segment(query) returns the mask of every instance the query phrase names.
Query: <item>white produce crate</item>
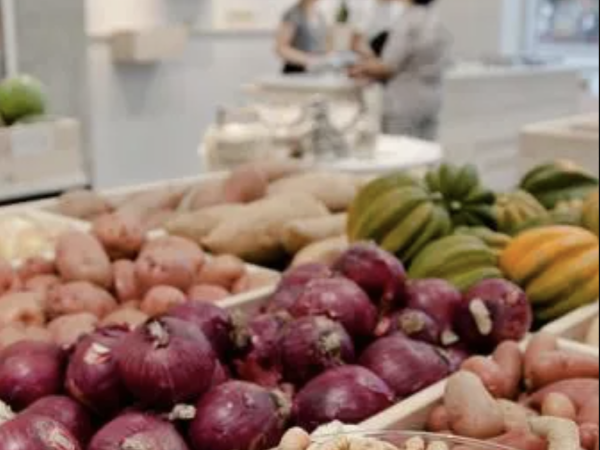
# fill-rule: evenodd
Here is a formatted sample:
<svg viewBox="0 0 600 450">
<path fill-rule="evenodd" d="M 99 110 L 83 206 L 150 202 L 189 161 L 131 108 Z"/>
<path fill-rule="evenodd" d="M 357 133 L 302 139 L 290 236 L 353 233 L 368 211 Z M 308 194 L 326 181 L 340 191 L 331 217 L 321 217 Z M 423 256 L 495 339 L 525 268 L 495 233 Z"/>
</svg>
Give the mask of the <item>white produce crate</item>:
<svg viewBox="0 0 600 450">
<path fill-rule="evenodd" d="M 434 408 L 442 403 L 447 384 L 447 380 L 435 385 L 385 411 L 362 423 L 361 425 L 364 429 L 373 430 L 402 430 L 421 431 L 425 429 L 426 423 L 430 413 Z M 560 340 L 560 348 L 562 349 L 596 357 L 600 357 L 600 353 L 596 350 L 588 346 L 583 345 L 566 340 Z M 527 345 L 524 341 L 523 348 Z"/>
<path fill-rule="evenodd" d="M 591 305 L 581 308 L 546 326 L 543 330 L 562 338 L 572 340 L 581 343 L 585 343 L 588 333 L 593 323 L 598 317 L 600 313 L 600 303 L 596 303 Z"/>
</svg>

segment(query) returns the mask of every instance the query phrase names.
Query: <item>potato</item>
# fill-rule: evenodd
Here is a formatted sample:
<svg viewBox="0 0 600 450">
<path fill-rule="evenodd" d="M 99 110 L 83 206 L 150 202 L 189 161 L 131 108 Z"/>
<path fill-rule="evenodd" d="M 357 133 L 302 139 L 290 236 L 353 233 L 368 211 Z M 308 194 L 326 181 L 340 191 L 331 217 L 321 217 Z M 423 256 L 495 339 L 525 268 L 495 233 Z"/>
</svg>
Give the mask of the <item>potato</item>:
<svg viewBox="0 0 600 450">
<path fill-rule="evenodd" d="M 161 189 L 134 194 L 126 199 L 118 206 L 117 213 L 129 216 L 137 217 L 140 222 L 144 224 L 148 222 L 148 218 L 161 211 L 175 211 L 182 199 L 185 193 L 185 189 L 178 187 L 167 187 Z"/>
<path fill-rule="evenodd" d="M 589 355 L 585 355 L 567 351 L 560 350 L 552 352 L 549 352 L 542 355 L 535 361 L 531 363 L 529 377 L 526 381 L 528 386 L 532 389 L 539 389 L 559 381 L 572 379 L 583 378 L 598 379 L 600 376 L 600 362 L 597 357 Z"/>
<path fill-rule="evenodd" d="M 186 194 L 178 206 L 177 211 L 182 213 L 187 212 L 191 212 L 225 203 L 223 188 L 224 181 L 220 179 L 212 180 L 200 182 L 197 186 L 193 186 Z"/>
<path fill-rule="evenodd" d="M 40 326 L 31 326 L 27 327 L 18 323 L 2 327 L 0 327 L 0 351 L 18 342 L 27 340 L 32 341 L 50 342 L 53 338 L 47 329 Z"/>
<path fill-rule="evenodd" d="M 146 237 L 145 227 L 134 216 L 115 213 L 101 216 L 94 221 L 92 231 L 94 235 L 102 245 L 110 257 L 114 260 L 128 258 L 136 258 L 145 243 Z"/>
<path fill-rule="evenodd" d="M 280 281 L 282 276 L 277 273 L 265 270 L 259 270 L 261 271 L 249 272 L 237 281 L 232 290 L 232 293 L 236 295 L 261 289 L 271 287 L 275 287 Z"/>
<path fill-rule="evenodd" d="M 34 292 L 38 293 L 42 295 L 44 299 L 48 299 L 50 292 L 61 284 L 61 280 L 55 275 L 40 275 L 30 279 L 25 283 L 24 290 L 28 292 Z"/>
<path fill-rule="evenodd" d="M 98 318 L 94 315 L 90 313 L 79 313 L 75 314 L 65 315 L 55 319 L 48 324 L 48 330 L 51 334 L 54 343 L 63 348 L 69 349 L 78 342 L 81 337 L 93 332 L 98 324 Z"/>
<path fill-rule="evenodd" d="M 190 301 L 197 302 L 207 302 L 212 303 L 227 299 L 230 295 L 229 291 L 220 286 L 206 285 L 196 285 L 189 290 L 188 296 Z"/>
<path fill-rule="evenodd" d="M 12 325 L 21 325 L 26 327 L 35 326 L 43 326 L 46 321 L 44 310 L 44 299 L 43 295 L 33 292 L 16 292 L 12 293 L 7 293 L 0 298 L 0 328 Z"/>
<path fill-rule="evenodd" d="M 176 288 L 169 286 L 156 286 L 147 292 L 140 306 L 141 311 L 151 317 L 157 317 L 165 314 L 173 307 L 180 304 L 186 303 L 187 299 L 185 294 Z"/>
<path fill-rule="evenodd" d="M 0 296 L 8 292 L 16 289 L 20 285 L 20 281 L 17 275 L 14 270 L 9 263 L 5 261 L 0 259 Z"/>
<path fill-rule="evenodd" d="M 23 262 L 23 263 L 18 269 L 18 275 L 22 282 L 25 283 L 35 277 L 45 275 L 56 275 L 56 266 L 54 261 L 41 257 L 32 257 Z"/>
<path fill-rule="evenodd" d="M 263 171 L 256 167 L 251 165 L 247 165 L 234 169 L 223 185 L 223 194 L 225 202 L 230 203 L 251 203 L 265 197 L 268 187 L 268 181 Z"/>
<path fill-rule="evenodd" d="M 304 194 L 309 195 L 323 203 L 331 212 L 346 212 L 350 206 L 358 192 L 359 186 L 358 180 L 353 176 L 339 173 L 317 172 L 311 172 L 280 180 L 270 185 L 268 191 L 268 195 L 273 196 L 277 196 L 283 194 Z"/>
<path fill-rule="evenodd" d="M 292 263 L 292 267 L 296 267 L 308 264 L 319 263 L 327 265 L 333 264 L 349 247 L 349 240 L 344 236 L 332 238 L 309 245 L 300 251 L 295 257 Z"/>
<path fill-rule="evenodd" d="M 54 289 L 50 294 L 47 307 L 49 314 L 53 317 L 64 315 L 89 312 L 99 318 L 103 318 L 117 308 L 117 303 L 113 296 L 105 290 L 91 283 L 84 281 L 78 281 L 65 284 Z"/>
<path fill-rule="evenodd" d="M 328 215 L 327 209 L 320 202 L 309 196 L 301 194 L 292 194 L 273 197 L 246 206 L 242 214 L 226 219 L 203 240 L 203 244 L 215 254 L 232 254 L 246 261 L 259 264 L 264 263 L 274 263 L 286 255 L 280 236 L 283 225 L 295 219 L 323 217 Z"/>
<path fill-rule="evenodd" d="M 136 266 L 134 262 L 127 260 L 120 260 L 113 263 L 114 290 L 118 301 L 122 303 L 141 298 L 142 294 L 136 273 Z"/>
<path fill-rule="evenodd" d="M 195 284 L 206 285 L 210 285 L 219 286 L 227 290 L 231 290 L 233 286 L 246 272 L 246 268 L 244 262 L 235 256 L 227 255 L 220 255 L 206 262 L 199 274 Z"/>
<path fill-rule="evenodd" d="M 112 205 L 106 200 L 99 195 L 91 191 L 86 190 L 70 191 L 64 194 L 59 198 L 58 203 L 57 212 L 63 215 L 74 218 L 89 221 L 93 220 L 98 217 L 105 214 L 111 213 L 113 209 Z"/>
<path fill-rule="evenodd" d="M 173 236 L 168 236 L 151 241 L 145 246 L 136 262 L 136 275 L 141 287 L 142 292 L 146 292 L 154 286 L 171 286 L 185 292 L 192 286 L 205 261 L 204 252 L 193 242 L 187 239 Z"/>
<path fill-rule="evenodd" d="M 101 327 L 116 326 L 125 326 L 132 330 L 146 322 L 149 318 L 149 316 L 143 312 L 135 308 L 124 306 L 106 316 L 101 323 Z"/>
<path fill-rule="evenodd" d="M 58 241 L 56 251 L 56 263 L 58 271 L 62 279 L 67 282 L 78 281 L 84 281 L 92 283 L 106 289 L 110 288 L 112 284 L 112 269 L 110 260 L 99 241 L 94 237 L 88 234 L 81 232 L 73 231 L 61 235 Z"/>
<path fill-rule="evenodd" d="M 307 168 L 300 162 L 293 159 L 274 159 L 276 160 L 261 161 L 249 163 L 244 166 L 247 167 L 253 167 L 261 171 L 264 175 L 269 183 L 272 183 L 281 179 L 297 175 L 305 170 Z"/>
<path fill-rule="evenodd" d="M 447 408 L 443 405 L 439 405 L 433 409 L 429 416 L 426 429 L 431 432 L 438 433 L 449 432 L 450 428 L 451 428 L 449 414 Z"/>
<path fill-rule="evenodd" d="M 347 218 L 347 214 L 338 214 L 327 217 L 311 219 L 301 219 L 290 222 L 285 225 L 282 232 L 282 239 L 285 249 L 290 255 L 294 255 L 304 248 L 312 244 L 344 235 L 346 230 Z"/>
<path fill-rule="evenodd" d="M 179 214 L 165 224 L 165 229 L 169 234 L 187 238 L 199 244 L 219 225 L 226 220 L 230 218 L 239 218 L 243 213 L 246 208 L 242 205 L 223 205 L 207 208 L 196 212 L 184 214 Z"/>
<path fill-rule="evenodd" d="M 575 421 L 577 417 L 577 410 L 570 398 L 563 394 L 559 393 L 552 393 L 545 398 L 541 409 L 542 415 L 561 418 Z"/>
</svg>

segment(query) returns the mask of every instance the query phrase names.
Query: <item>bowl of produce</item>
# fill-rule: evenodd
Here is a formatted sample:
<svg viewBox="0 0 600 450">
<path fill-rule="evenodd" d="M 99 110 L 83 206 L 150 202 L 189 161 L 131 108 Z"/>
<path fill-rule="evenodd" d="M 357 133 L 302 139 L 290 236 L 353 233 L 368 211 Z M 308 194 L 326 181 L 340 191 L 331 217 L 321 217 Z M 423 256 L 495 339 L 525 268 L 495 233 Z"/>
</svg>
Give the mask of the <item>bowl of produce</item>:
<svg viewBox="0 0 600 450">
<path fill-rule="evenodd" d="M 318 433 L 307 440 L 305 435 L 299 430 L 292 430 L 284 437 L 278 450 L 300 450 L 306 448 L 313 450 L 437 450 L 514 450 L 514 448 L 507 447 L 492 443 L 438 434 L 420 432 L 398 431 L 374 432 L 355 432 L 331 434 L 322 434 Z M 302 440 L 308 443 L 308 447 L 301 445 Z"/>
</svg>

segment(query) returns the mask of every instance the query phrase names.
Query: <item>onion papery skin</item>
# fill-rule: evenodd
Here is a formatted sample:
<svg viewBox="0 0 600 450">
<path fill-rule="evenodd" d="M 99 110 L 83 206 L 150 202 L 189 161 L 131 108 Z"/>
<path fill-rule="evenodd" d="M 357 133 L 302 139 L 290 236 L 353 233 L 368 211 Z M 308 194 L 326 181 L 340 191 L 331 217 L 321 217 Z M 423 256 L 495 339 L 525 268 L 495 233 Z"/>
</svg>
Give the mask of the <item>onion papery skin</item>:
<svg viewBox="0 0 600 450">
<path fill-rule="evenodd" d="M 281 341 L 281 354 L 284 371 L 285 379 L 299 386 L 303 385 L 311 379 L 328 369 L 353 363 L 355 359 L 355 349 L 351 338 L 342 325 L 322 316 L 299 318 L 287 326 Z"/>
<path fill-rule="evenodd" d="M 313 431 L 318 427 L 334 421 L 338 421 L 348 424 L 357 424 L 388 408 L 393 405 L 395 397 L 393 392 L 387 384 L 375 374 L 366 368 L 355 366 L 343 366 L 329 371 L 314 379 L 301 390 L 295 398 L 293 410 L 293 419 L 295 424 L 309 431 Z"/>
<path fill-rule="evenodd" d="M 356 283 L 344 278 L 334 278 L 311 281 L 308 285 L 289 312 L 295 317 L 317 316 L 322 315 L 341 323 L 349 334 L 355 339 L 371 338 L 374 334 L 377 325 L 378 315 L 377 309 L 366 294 Z"/>
<path fill-rule="evenodd" d="M 404 399 L 442 380 L 450 374 L 449 364 L 437 348 L 425 343 L 412 340 L 399 333 L 394 335 L 380 339 L 370 346 L 363 354 L 360 359 L 360 364 L 379 376 L 395 393 L 399 399 Z"/>
<path fill-rule="evenodd" d="M 2 450 L 84 450 L 83 446 L 76 439 L 62 424 L 50 418 L 31 414 L 23 414 L 7 422 L 0 426 L 0 441 Z"/>
<path fill-rule="evenodd" d="M 49 343 L 29 341 L 21 341 L 7 348 L 0 353 L 0 399 L 9 405 L 16 411 L 24 409 L 36 401 L 47 396 L 55 395 L 62 392 L 65 367 L 65 354 L 58 346 Z"/>
<path fill-rule="evenodd" d="M 103 427 L 93 438 L 87 450 L 188 450 L 188 446 L 173 425 L 152 415 L 139 412 L 128 412 L 118 417 Z"/>
<path fill-rule="evenodd" d="M 225 359 L 229 355 L 232 350 L 233 345 L 232 340 L 232 335 L 234 327 L 229 313 L 223 309 L 210 303 L 190 302 L 172 308 L 166 316 L 172 317 L 189 322 L 197 326 L 204 334 L 211 344 L 214 350 L 221 359 Z"/>
<path fill-rule="evenodd" d="M 267 308 L 269 312 L 285 311 L 292 307 L 308 283 L 314 280 L 332 278 L 335 274 L 327 265 L 316 263 L 311 264 L 307 264 L 296 267 L 289 270 L 284 274 Z"/>
<path fill-rule="evenodd" d="M 71 396 L 76 399 L 98 415 L 104 417 L 111 416 L 126 406 L 131 397 L 123 382 L 117 365 L 116 350 L 129 333 L 128 329 L 124 327 L 110 327 L 99 330 L 84 338 L 76 347 L 67 370 L 66 387 Z"/>
<path fill-rule="evenodd" d="M 285 398 L 282 394 L 273 392 L 254 384 L 236 381 L 232 381 L 211 390 L 197 405 L 197 415 L 190 428 L 190 441 L 196 450 L 262 450 L 275 447 L 282 437 L 289 412 L 289 405 Z"/>
<path fill-rule="evenodd" d="M 355 244 L 343 254 L 333 266 L 334 270 L 354 282 L 366 292 L 374 302 L 378 304 L 385 315 L 402 304 L 405 295 L 407 276 L 406 270 L 402 263 L 393 255 L 383 250 L 373 243 L 364 242 Z"/>
<path fill-rule="evenodd" d="M 22 414 L 31 414 L 50 418 L 63 425 L 77 440 L 80 444 L 85 445 L 89 442 L 93 434 L 93 426 L 88 411 L 80 404 L 71 398 L 64 396 L 50 396 L 39 400 L 26 409 Z"/>
<path fill-rule="evenodd" d="M 173 318 L 167 317 L 150 321 L 129 334 L 121 343 L 117 349 L 117 359 L 120 374 L 129 391 L 144 405 L 167 409 L 181 403 L 186 403 L 195 401 L 210 388 L 217 362 L 216 355 L 207 339 L 193 324 Z"/>
</svg>

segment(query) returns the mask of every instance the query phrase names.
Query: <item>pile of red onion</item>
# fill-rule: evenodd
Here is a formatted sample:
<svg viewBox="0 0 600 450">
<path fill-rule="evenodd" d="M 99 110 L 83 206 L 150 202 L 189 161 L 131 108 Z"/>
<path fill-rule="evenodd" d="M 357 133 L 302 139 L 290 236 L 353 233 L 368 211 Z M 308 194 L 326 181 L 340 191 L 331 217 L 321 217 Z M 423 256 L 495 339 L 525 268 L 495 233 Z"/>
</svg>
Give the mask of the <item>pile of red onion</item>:
<svg viewBox="0 0 600 450">
<path fill-rule="evenodd" d="M 284 275 L 271 302 L 259 313 L 243 319 L 212 304 L 189 301 L 133 329 L 118 327 L 99 328 L 81 338 L 68 354 L 52 344 L 24 341 L 0 351 L 0 440 L 2 447 L 18 450 L 146 450 L 266 450 L 276 445 L 287 428 L 297 425 L 310 430 L 335 420 L 351 424 L 360 423 L 454 372 L 472 352 L 488 352 L 504 339 L 520 340 L 531 326 L 531 312 L 524 293 L 512 284 L 496 280 L 482 283 L 463 295 L 443 280 L 407 280 L 404 268 L 395 257 L 370 244 L 353 245 L 332 267 L 313 265 L 298 267 Z"/>
</svg>

